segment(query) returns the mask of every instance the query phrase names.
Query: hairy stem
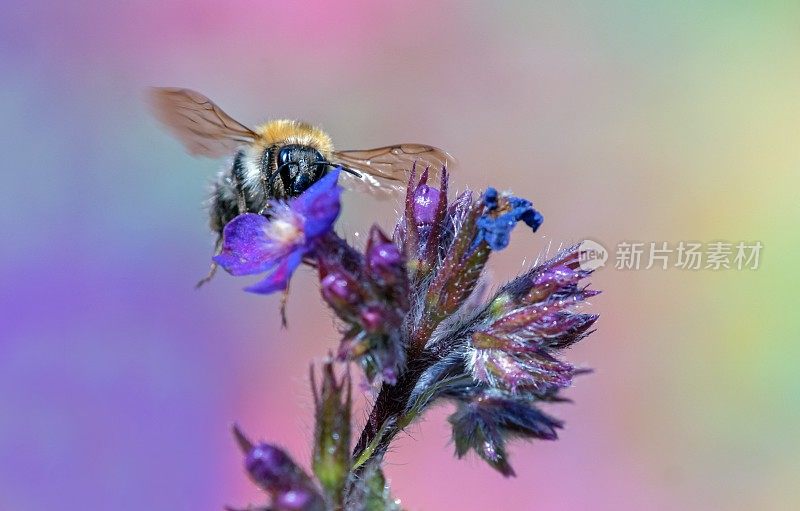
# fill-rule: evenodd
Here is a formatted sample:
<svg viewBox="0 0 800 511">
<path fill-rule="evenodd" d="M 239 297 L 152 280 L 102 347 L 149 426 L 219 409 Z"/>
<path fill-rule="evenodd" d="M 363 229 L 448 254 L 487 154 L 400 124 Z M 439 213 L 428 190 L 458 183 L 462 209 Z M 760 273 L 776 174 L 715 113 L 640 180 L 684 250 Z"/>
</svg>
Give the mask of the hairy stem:
<svg viewBox="0 0 800 511">
<path fill-rule="evenodd" d="M 436 361 L 436 357 L 410 346 L 408 352 L 407 366 L 395 385 L 383 384 L 354 450 L 353 459 L 360 461 L 359 465 L 363 465 L 369 460 L 382 457 L 393 439 L 400 430 L 398 424 L 407 410 L 412 392 L 423 373 Z"/>
</svg>

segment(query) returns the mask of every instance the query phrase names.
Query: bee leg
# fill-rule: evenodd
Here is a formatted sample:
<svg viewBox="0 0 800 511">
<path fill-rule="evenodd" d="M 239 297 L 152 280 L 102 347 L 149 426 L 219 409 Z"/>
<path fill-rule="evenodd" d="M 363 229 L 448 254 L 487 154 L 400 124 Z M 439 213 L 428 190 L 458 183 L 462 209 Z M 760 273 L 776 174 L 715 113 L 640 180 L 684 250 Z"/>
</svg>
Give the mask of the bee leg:
<svg viewBox="0 0 800 511">
<path fill-rule="evenodd" d="M 269 199 L 270 195 L 265 192 L 265 199 L 264 204 L 258 213 L 263 216 L 269 208 L 270 204 L 270 200 Z M 266 181 L 268 184 L 264 186 L 264 190 L 271 189 L 275 174 L 274 173 L 268 176 Z M 262 174 L 262 181 L 263 179 L 263 172 Z"/>
<path fill-rule="evenodd" d="M 247 207 L 245 193 L 242 186 L 242 178 L 244 171 L 242 160 L 244 157 L 244 153 L 240 150 L 236 156 L 233 163 L 233 170 L 231 173 L 233 183 L 237 196 L 237 203 L 239 215 L 247 212 Z"/>
<path fill-rule="evenodd" d="M 287 283 L 287 288 L 283 292 L 281 299 L 280 311 L 281 319 L 281 327 L 285 329 L 288 325 L 287 316 L 286 309 L 287 311 L 287 305 L 289 294 L 289 286 Z"/>
<path fill-rule="evenodd" d="M 218 266 L 216 262 L 212 262 L 209 271 L 206 276 L 201 279 L 196 283 L 195 288 L 198 289 L 207 283 L 210 282 L 217 272 Z"/>
<path fill-rule="evenodd" d="M 244 193 L 237 178 L 235 185 L 237 192 L 237 202 L 238 212 L 240 215 L 247 212 L 246 199 Z"/>
<path fill-rule="evenodd" d="M 196 283 L 195 288 L 198 289 L 210 281 L 214 277 L 216 273 L 218 268 L 218 264 L 212 260 L 208 274 Z M 214 256 L 219 255 L 221 251 L 222 245 L 222 238 L 223 237 L 219 236 L 215 244 Z"/>
<path fill-rule="evenodd" d="M 264 151 L 261 157 L 259 167 L 260 179 L 265 200 L 273 195 L 272 191 L 274 176 L 278 172 L 277 157 L 275 150 L 275 146 L 271 146 L 266 150 Z"/>
<path fill-rule="evenodd" d="M 279 171 L 271 173 L 268 177 L 268 187 L 270 190 L 273 189 L 274 185 L 273 183 L 275 179 L 279 174 Z M 270 204 L 269 195 L 266 195 L 267 200 L 265 200 L 264 205 L 260 210 L 258 214 L 264 215 L 269 208 L 270 208 Z"/>
</svg>

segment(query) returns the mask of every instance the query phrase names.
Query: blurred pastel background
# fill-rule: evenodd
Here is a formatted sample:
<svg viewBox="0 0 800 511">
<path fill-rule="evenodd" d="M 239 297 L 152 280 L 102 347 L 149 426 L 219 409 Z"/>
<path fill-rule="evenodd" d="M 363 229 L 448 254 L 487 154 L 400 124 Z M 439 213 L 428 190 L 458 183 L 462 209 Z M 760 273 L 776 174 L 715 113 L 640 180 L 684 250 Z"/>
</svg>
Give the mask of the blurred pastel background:
<svg viewBox="0 0 800 511">
<path fill-rule="evenodd" d="M 548 247 L 592 237 L 612 249 L 619 241 L 762 241 L 761 267 L 756 271 L 598 270 L 600 330 L 568 356 L 597 370 L 568 393 L 576 402 L 550 410 L 568 421 L 560 442 L 512 445 L 517 479 L 504 480 L 476 459 L 454 460 L 444 407 L 434 410 L 390 454 L 388 473 L 395 493 L 409 510 L 773 510 L 796 509 L 800 496 L 800 343 L 796 291 L 800 245 L 800 4 L 789 2 L 421 2 L 417 3 L 192 1 L 50 2 L 7 0 L 0 8 L 0 135 L 3 179 L 0 193 L 0 510 L 212 510 L 264 501 L 246 479 L 228 428 L 236 420 L 252 435 L 279 443 L 307 465 L 312 425 L 307 366 L 337 343 L 310 271 L 298 275 L 289 305 L 289 330 L 279 328 L 278 299 L 242 293 L 246 280 L 223 275 L 198 292 L 192 286 L 206 271 L 213 244 L 200 203 L 220 162 L 192 158 L 150 118 L 142 90 L 149 85 L 186 86 L 202 91 L 246 124 L 280 116 L 308 119 L 325 127 L 342 149 L 416 140 L 442 146 L 459 158 L 456 186 L 509 188 L 533 200 L 547 220 L 536 236 L 515 233 L 511 247 L 493 262 L 498 282 L 514 273 Z M 338 228 L 354 237 L 376 219 L 388 226 L 395 205 L 350 195 Z"/>
</svg>

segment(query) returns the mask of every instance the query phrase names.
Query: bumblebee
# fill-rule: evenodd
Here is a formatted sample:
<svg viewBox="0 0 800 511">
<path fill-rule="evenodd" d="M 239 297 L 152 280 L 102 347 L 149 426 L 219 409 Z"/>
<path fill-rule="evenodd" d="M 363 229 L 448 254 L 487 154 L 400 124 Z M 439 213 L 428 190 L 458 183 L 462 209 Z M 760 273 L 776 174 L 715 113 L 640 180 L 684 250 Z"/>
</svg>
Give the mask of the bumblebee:
<svg viewBox="0 0 800 511">
<path fill-rule="evenodd" d="M 217 235 L 216 252 L 221 248 L 223 227 L 237 215 L 248 212 L 265 213 L 271 200 L 290 198 L 299 195 L 333 168 L 342 167 L 342 186 L 378 195 L 404 187 L 413 163 L 421 164 L 435 171 L 447 165 L 453 158 L 443 150 L 425 144 L 400 144 L 362 150 L 335 150 L 330 136 L 319 128 L 303 121 L 281 119 L 269 121 L 252 129 L 235 120 L 204 95 L 192 90 L 176 88 L 155 88 L 150 91 L 151 105 L 156 116 L 184 145 L 190 154 L 214 158 L 232 155 L 231 163 L 220 172 L 213 184 L 209 205 L 209 225 Z M 216 267 L 212 266 L 212 272 L 197 285 L 205 283 L 212 277 Z"/>
</svg>

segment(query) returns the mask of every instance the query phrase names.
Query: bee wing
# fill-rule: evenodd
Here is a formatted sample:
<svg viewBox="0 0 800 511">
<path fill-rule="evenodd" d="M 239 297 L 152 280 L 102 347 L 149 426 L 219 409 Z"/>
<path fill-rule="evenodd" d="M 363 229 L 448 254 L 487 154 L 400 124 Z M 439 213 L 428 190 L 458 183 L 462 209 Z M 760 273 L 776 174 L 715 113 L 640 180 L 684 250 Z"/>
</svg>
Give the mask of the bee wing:
<svg viewBox="0 0 800 511">
<path fill-rule="evenodd" d="M 342 173 L 342 182 L 345 187 L 361 191 L 366 191 L 379 195 L 387 194 L 404 188 L 408 180 L 412 166 L 416 163 L 418 170 L 430 167 L 431 178 L 435 179 L 442 167 L 447 166 L 455 162 L 454 158 L 446 152 L 433 146 L 421 144 L 399 144 L 371 149 L 359 150 L 336 151 L 332 154 L 331 163 L 340 164 L 361 173 L 361 177 L 346 173 Z"/>
<path fill-rule="evenodd" d="M 251 129 L 238 122 L 227 114 L 207 97 L 193 90 L 176 88 L 152 88 L 150 92 L 150 101 L 155 115 L 184 145 L 190 154 L 215 158 L 230 154 L 239 146 L 245 143 L 250 143 L 258 137 Z"/>
</svg>

